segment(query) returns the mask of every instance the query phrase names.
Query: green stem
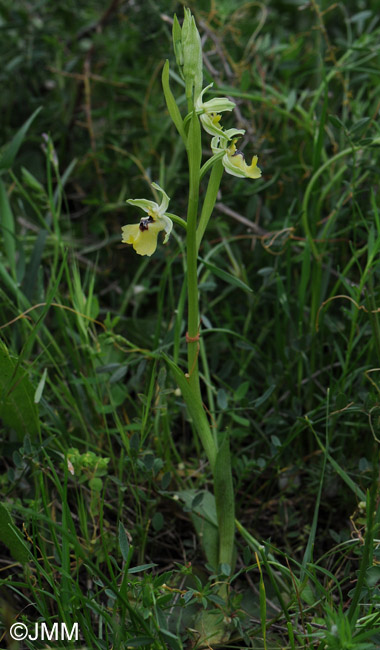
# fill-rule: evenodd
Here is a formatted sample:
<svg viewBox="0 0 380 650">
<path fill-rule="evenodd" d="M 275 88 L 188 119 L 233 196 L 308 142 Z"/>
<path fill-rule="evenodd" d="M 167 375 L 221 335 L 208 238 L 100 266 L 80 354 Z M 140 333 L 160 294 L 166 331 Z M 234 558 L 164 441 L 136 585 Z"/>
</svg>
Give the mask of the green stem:
<svg viewBox="0 0 380 650">
<path fill-rule="evenodd" d="M 199 193 L 199 175 L 201 156 L 201 137 L 199 120 L 194 111 L 190 123 L 188 138 L 189 184 L 189 196 L 187 220 L 187 269 L 188 291 L 188 337 L 193 340 L 188 341 L 188 364 L 189 384 L 195 395 L 201 399 L 199 383 L 198 360 L 199 343 L 196 339 L 199 333 L 199 315 L 198 292 L 197 261 L 197 220 Z"/>
<path fill-rule="evenodd" d="M 186 230 L 187 230 L 187 224 L 185 220 L 172 213 L 166 212 L 165 214 L 175 223 L 179 225 Z"/>
</svg>

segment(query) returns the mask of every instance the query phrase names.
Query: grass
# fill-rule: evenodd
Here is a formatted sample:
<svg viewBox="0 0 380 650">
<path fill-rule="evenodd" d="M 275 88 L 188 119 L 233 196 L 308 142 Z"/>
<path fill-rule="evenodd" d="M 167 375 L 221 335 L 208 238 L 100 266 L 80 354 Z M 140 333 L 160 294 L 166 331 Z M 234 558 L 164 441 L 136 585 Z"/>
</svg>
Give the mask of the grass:
<svg viewBox="0 0 380 650">
<path fill-rule="evenodd" d="M 150 180 L 165 187 L 180 217 L 186 208 L 185 154 L 166 113 L 160 80 L 164 60 L 171 57 L 170 17 L 183 11 L 175 2 L 136 6 L 114 1 L 106 14 L 101 3 L 31 4 L 4 2 L 1 9 L 3 76 L 0 172 L 1 255 L 0 260 L 1 342 L 0 357 L 1 473 L 0 538 L 4 545 L 0 569 L 0 595 L 3 627 L 1 648 L 45 648 L 46 640 L 13 642 L 6 631 L 13 622 L 79 625 L 80 641 L 56 641 L 54 648 L 199 648 L 203 611 L 216 612 L 230 632 L 216 647 L 371 649 L 380 645 L 378 462 L 380 345 L 378 295 L 380 225 L 378 204 L 379 148 L 379 30 L 376 2 L 301 5 L 272 1 L 261 6 L 224 2 L 212 7 L 203 1 L 192 7 L 205 42 L 205 66 L 216 81 L 215 92 L 235 99 L 246 136 L 238 143 L 248 156 L 258 153 L 263 179 L 254 183 L 225 176 L 201 252 L 199 277 L 203 334 L 199 352 L 203 394 L 216 430 L 230 433 L 237 522 L 236 569 L 231 577 L 222 565 L 216 572 L 206 564 L 205 550 L 217 532 L 214 505 L 210 498 L 211 474 L 163 355 L 180 362 L 185 353 L 184 241 L 180 227 L 152 258 L 139 258 L 120 243 L 120 227 L 135 218 L 125 199 L 148 195 Z M 177 98 L 186 97 L 175 75 L 170 84 Z M 220 583 L 230 585 L 227 605 L 219 596 Z"/>
</svg>

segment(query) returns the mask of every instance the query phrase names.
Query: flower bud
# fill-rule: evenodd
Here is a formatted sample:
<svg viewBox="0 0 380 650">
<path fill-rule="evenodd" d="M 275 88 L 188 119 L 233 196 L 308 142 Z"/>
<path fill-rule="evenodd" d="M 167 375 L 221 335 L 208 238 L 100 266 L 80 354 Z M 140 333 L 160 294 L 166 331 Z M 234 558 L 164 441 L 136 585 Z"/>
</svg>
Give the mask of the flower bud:
<svg viewBox="0 0 380 650">
<path fill-rule="evenodd" d="M 179 67 L 181 75 L 185 81 L 186 87 L 186 95 L 189 103 L 195 103 L 202 90 L 203 72 L 202 49 L 200 37 L 193 17 L 190 10 L 185 8 L 185 17 L 181 28 L 175 15 L 173 27 L 173 45 L 177 63 Z"/>
</svg>

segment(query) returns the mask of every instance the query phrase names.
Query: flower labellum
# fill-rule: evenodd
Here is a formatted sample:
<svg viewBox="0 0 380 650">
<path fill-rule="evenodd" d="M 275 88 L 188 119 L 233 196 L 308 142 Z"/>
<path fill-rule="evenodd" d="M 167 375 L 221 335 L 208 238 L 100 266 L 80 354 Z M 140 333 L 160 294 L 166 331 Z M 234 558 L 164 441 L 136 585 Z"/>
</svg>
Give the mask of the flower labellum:
<svg viewBox="0 0 380 650">
<path fill-rule="evenodd" d="M 243 152 L 237 149 L 236 150 L 235 141 L 227 148 L 225 155 L 222 157 L 222 162 L 226 171 L 232 175 L 239 177 L 245 177 L 255 179 L 260 178 L 262 174 L 261 170 L 257 165 L 258 157 L 257 155 L 253 156 L 251 165 L 248 165 L 245 160 Z"/>
<path fill-rule="evenodd" d="M 166 233 L 163 244 L 167 243 L 173 224 L 172 220 L 165 214 L 169 204 L 169 197 L 158 184 L 152 182 L 153 187 L 162 193 L 163 197 L 160 206 L 155 202 L 143 199 L 129 199 L 127 202 L 144 210 L 148 216 L 141 219 L 139 224 L 125 225 L 122 229 L 122 242 L 133 245 L 134 250 L 140 255 L 144 255 L 151 256 L 155 251 L 157 247 L 157 240 L 159 232 L 163 231 Z"/>
<path fill-rule="evenodd" d="M 228 141 L 236 135 L 244 134 L 244 130 L 231 129 L 224 132 L 223 136 L 215 136 L 211 142 L 211 147 L 214 155 L 223 152 L 222 162 L 225 169 L 229 174 L 242 178 L 249 178 L 256 179 L 260 178 L 262 174 L 261 169 L 257 166 L 258 156 L 253 156 L 251 165 L 248 165 L 245 160 L 243 152 L 237 149 L 235 143 L 237 139 L 233 139 L 231 145 Z"/>
</svg>

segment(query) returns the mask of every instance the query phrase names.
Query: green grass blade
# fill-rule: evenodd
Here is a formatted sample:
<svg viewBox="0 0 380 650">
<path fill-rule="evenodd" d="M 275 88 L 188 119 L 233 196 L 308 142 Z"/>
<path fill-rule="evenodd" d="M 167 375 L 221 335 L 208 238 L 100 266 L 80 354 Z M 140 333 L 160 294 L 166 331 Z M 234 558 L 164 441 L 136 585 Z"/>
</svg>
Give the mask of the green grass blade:
<svg viewBox="0 0 380 650">
<path fill-rule="evenodd" d="M 0 173 L 6 171 L 12 167 L 15 158 L 23 141 L 28 130 L 35 118 L 42 109 L 42 107 L 38 107 L 26 122 L 22 126 L 17 132 L 9 144 L 5 148 L 0 156 Z"/>
<path fill-rule="evenodd" d="M 11 272 L 12 279 L 16 280 L 16 254 L 15 231 L 14 219 L 6 190 L 1 177 L 0 179 L 0 222 L 3 239 L 5 252 Z"/>
</svg>

